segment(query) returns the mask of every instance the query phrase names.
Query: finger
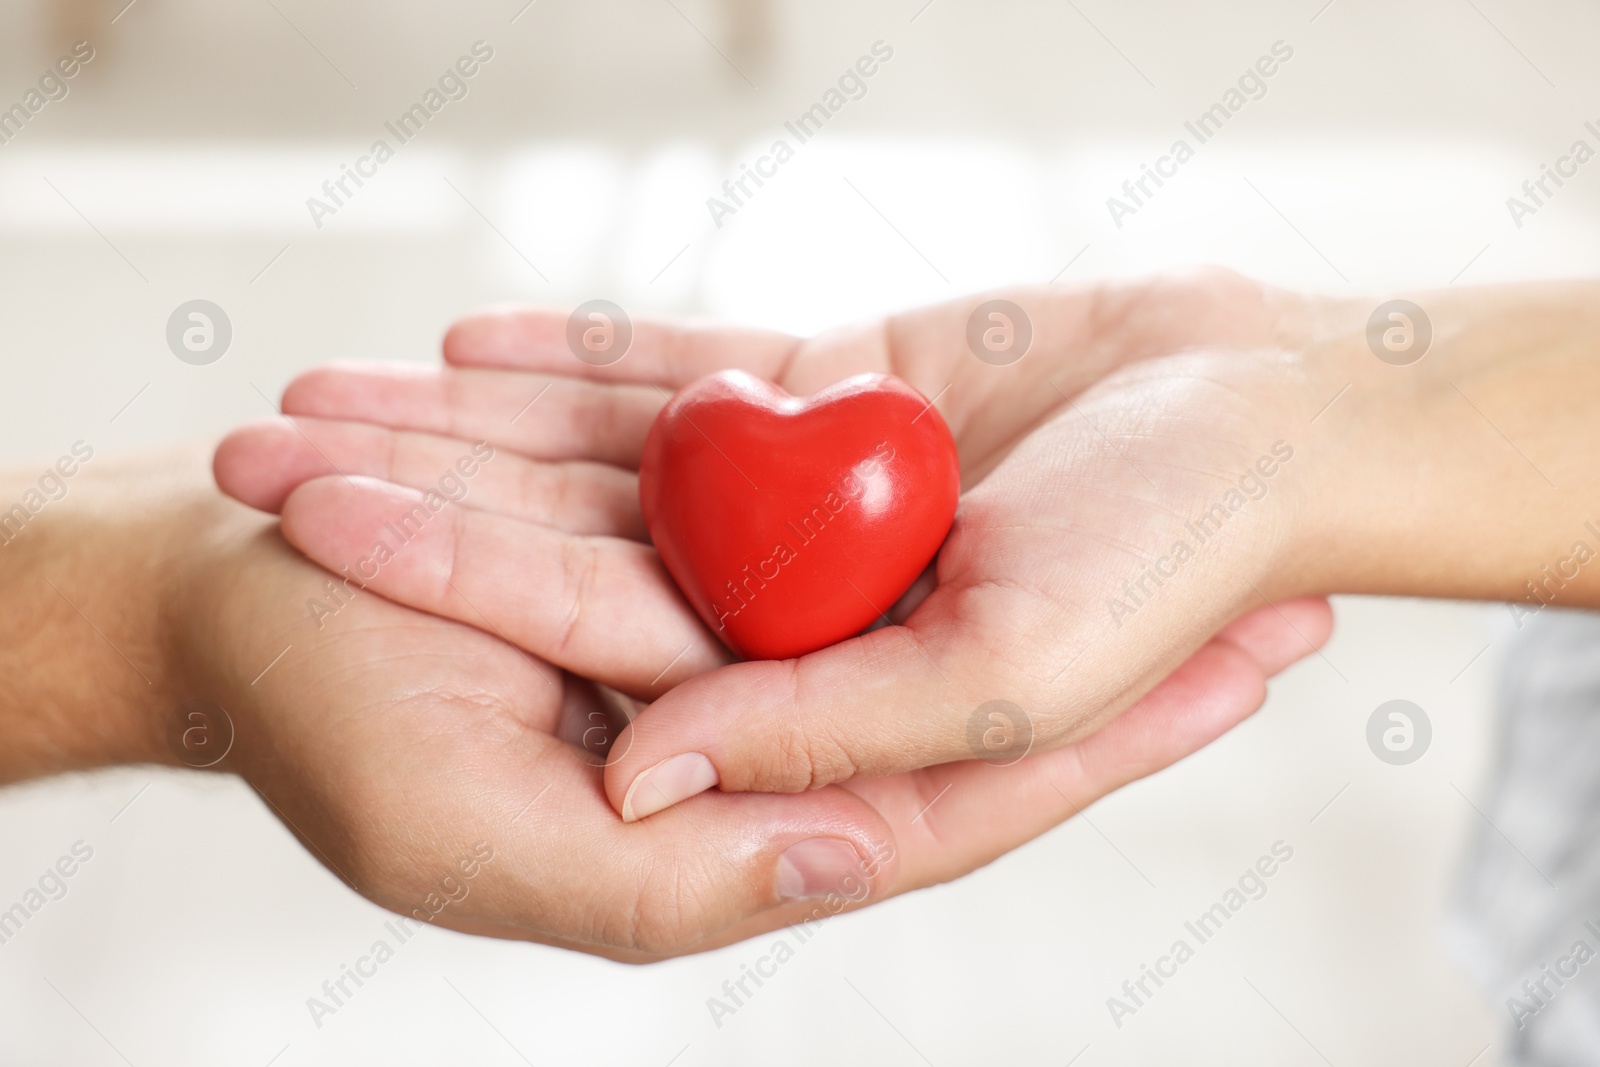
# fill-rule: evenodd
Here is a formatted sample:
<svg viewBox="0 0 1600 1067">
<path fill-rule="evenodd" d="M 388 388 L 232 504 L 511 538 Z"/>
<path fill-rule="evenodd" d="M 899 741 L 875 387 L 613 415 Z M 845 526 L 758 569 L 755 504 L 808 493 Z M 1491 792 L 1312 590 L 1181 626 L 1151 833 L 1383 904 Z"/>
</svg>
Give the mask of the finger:
<svg viewBox="0 0 1600 1067">
<path fill-rule="evenodd" d="M 368 476 L 426 492 L 433 491 L 468 506 L 576 534 L 600 534 L 647 540 L 639 505 L 636 476 L 615 466 L 581 461 L 550 463 L 528 460 L 507 451 L 432 434 L 392 430 L 371 424 L 300 417 L 263 421 L 237 429 L 220 443 L 212 466 L 220 488 L 246 505 L 277 513 L 292 490 L 310 479 L 331 475 Z"/>
<path fill-rule="evenodd" d="M 433 806 L 428 824 L 446 828 L 448 843 L 435 843 L 420 862 L 415 826 L 391 831 L 395 841 L 367 841 L 364 856 L 344 869 L 380 903 L 415 921 L 562 945 L 617 958 L 644 960 L 698 951 L 730 939 L 726 931 L 752 921 L 766 929 L 804 918 L 816 901 L 841 892 L 856 900 L 883 895 L 894 874 L 887 828 L 870 805 L 840 789 L 801 798 L 706 796 L 646 825 L 624 826 L 607 804 L 596 773 L 573 748 L 543 734 L 505 730 L 488 734 L 464 730 L 445 736 L 431 730 L 419 767 L 374 766 L 365 802 L 377 811 L 402 811 L 414 807 L 419 775 L 426 777 Z"/>
<path fill-rule="evenodd" d="M 567 340 L 569 314 L 551 309 L 504 308 L 485 311 L 457 322 L 446 335 L 443 347 L 445 362 L 459 366 L 514 368 L 606 382 L 651 382 L 673 390 L 713 371 L 738 368 L 775 381 L 799 342 L 795 337 L 763 330 L 644 319 L 632 321 L 632 341 L 620 360 L 600 367 L 577 358 Z"/>
<path fill-rule="evenodd" d="M 282 397 L 283 414 L 365 422 L 400 430 L 411 430 L 488 443 L 538 460 L 586 459 L 635 469 L 648 429 L 671 393 L 649 385 L 609 385 L 510 371 L 372 364 L 341 364 L 311 370 L 290 382 Z"/>
<path fill-rule="evenodd" d="M 282 526 L 286 538 L 310 558 L 356 584 L 402 604 L 478 627 L 557 665 L 634 696 L 654 696 L 681 679 L 710 669 L 730 658 L 680 596 L 653 550 L 636 542 L 610 537 L 581 537 L 436 500 L 437 508 L 420 492 L 365 478 L 321 477 L 291 492 L 283 507 Z"/>
<path fill-rule="evenodd" d="M 971 633 L 1011 633 L 1016 623 L 1014 602 L 1005 601 L 1013 617 L 999 620 L 985 590 L 960 594 L 960 600 L 925 627 L 886 627 L 794 661 L 740 663 L 688 681 L 662 698 L 629 726 L 622 754 L 607 767 L 607 791 L 625 820 L 642 818 L 674 800 L 715 784 L 730 791 L 798 792 L 858 777 L 888 775 L 981 755 L 988 744 L 986 705 L 998 698 L 1016 700 L 1028 715 L 1034 745 L 1052 748 L 1122 710 L 1153 687 L 1161 678 L 1123 680 L 1121 690 L 1071 694 L 1023 676 L 986 652 L 974 654 Z M 1291 602 L 1287 613 L 1269 606 L 1256 613 L 1278 619 L 1277 629 L 1292 633 L 1288 620 L 1300 615 L 1306 639 L 1326 640 L 1326 629 L 1317 629 L 1315 603 Z M 1292 643 L 1269 622 L 1250 622 L 1231 636 L 1280 656 Z M 1077 702 L 1073 713 L 1038 709 L 1061 706 L 1069 695 Z M 1008 638 L 992 643 L 1000 649 L 1017 643 Z"/>
<path fill-rule="evenodd" d="M 874 860 L 896 865 L 887 886 L 878 882 L 864 901 L 841 893 L 810 905 L 808 921 L 962 876 L 1075 816 L 1109 792 L 1173 764 L 1211 743 L 1260 707 L 1266 689 L 1262 665 L 1240 647 L 1219 639 L 1211 642 L 1108 727 L 1082 742 L 1001 766 L 970 760 L 877 779 L 861 779 L 803 797 L 849 791 L 871 804 L 889 827 L 889 839 L 875 849 Z M 792 909 L 753 916 L 725 930 L 706 947 L 760 934 L 779 917 L 794 922 Z"/>
<path fill-rule="evenodd" d="M 1178 762 L 1228 731 L 1260 707 L 1265 691 L 1263 665 L 1238 646 L 1219 638 L 1204 647 L 1177 671 L 1105 729 L 1082 742 L 1001 767 L 971 760 L 878 779 L 864 779 L 797 797 L 761 797 L 765 800 L 795 801 L 849 792 L 870 804 L 887 826 L 888 834 L 873 843 L 860 868 L 843 877 L 836 891 L 797 906 L 781 907 L 748 916 L 706 939 L 695 950 L 709 949 L 760 934 L 783 923 L 814 923 L 836 914 L 966 874 L 1077 815 L 1107 793 Z M 683 806 L 691 814 L 694 806 L 717 793 L 706 793 Z M 639 825 L 650 826 L 661 820 L 650 818 Z"/>
<path fill-rule="evenodd" d="M 1107 793 L 1169 766 L 1208 745 L 1259 708 L 1266 692 L 1262 665 L 1238 647 L 1220 639 L 1212 641 L 1103 730 L 1082 741 L 1012 763 L 993 764 L 969 760 L 887 778 L 852 782 L 843 787 L 860 795 L 881 812 L 894 834 L 901 869 L 892 891 L 896 893 L 948 880 L 990 861 L 1076 815 Z"/>
<path fill-rule="evenodd" d="M 1217 638 L 1235 645 L 1251 655 L 1269 677 L 1302 658 L 1319 650 L 1331 636 L 1333 627 L 1332 608 L 1324 597 L 1294 599 L 1252 611 L 1231 623 L 1217 634 Z"/>
<path fill-rule="evenodd" d="M 842 791 L 806 797 L 710 797 L 647 826 L 625 827 L 608 806 L 589 753 L 549 736 L 565 706 L 593 696 L 550 685 L 549 669 L 487 634 L 372 597 L 340 614 L 339 627 L 303 640 L 256 685 L 240 681 L 228 703 L 239 730 L 228 763 L 339 878 L 407 918 L 384 927 L 384 953 L 425 924 L 477 926 L 535 940 L 574 944 L 608 955 L 647 959 L 708 946 L 706 939 L 747 917 L 774 914 L 771 925 L 802 916 L 811 895 L 860 881 L 856 857 L 872 855 L 888 835 L 870 806 Z M 215 606 L 224 625 L 251 623 L 282 635 L 259 613 L 315 571 L 291 553 L 279 552 L 263 567 L 241 568 Z M 213 666 L 230 677 L 251 679 L 278 644 L 276 635 L 217 643 Z M 893 872 L 879 865 L 864 875 L 872 892 Z M 321 993 L 331 1011 L 343 990 Z M 371 958 L 348 961 L 363 975 Z"/>
</svg>

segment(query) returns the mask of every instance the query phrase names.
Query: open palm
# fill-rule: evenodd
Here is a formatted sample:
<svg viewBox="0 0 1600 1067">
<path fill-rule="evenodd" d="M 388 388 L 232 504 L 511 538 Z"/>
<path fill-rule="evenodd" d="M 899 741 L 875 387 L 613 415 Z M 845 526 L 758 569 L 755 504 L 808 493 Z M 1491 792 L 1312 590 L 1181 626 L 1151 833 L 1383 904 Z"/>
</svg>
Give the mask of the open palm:
<svg viewBox="0 0 1600 1067">
<path fill-rule="evenodd" d="M 1293 498 L 1286 475 L 1268 497 L 1229 511 L 1228 528 L 1134 606 L 1128 594 L 1197 516 L 1227 496 L 1298 418 L 1259 370 L 1283 359 L 1265 294 L 1228 277 L 1084 293 L 1014 292 L 1033 322 L 1034 346 L 1021 362 L 1001 367 L 978 361 L 966 347 L 966 321 L 977 301 L 946 305 L 804 342 L 754 331 L 639 323 L 629 355 L 608 368 L 579 363 L 565 347 L 565 316 L 530 311 L 477 316 L 452 330 L 442 371 L 347 367 L 314 372 L 289 387 L 283 406 L 292 419 L 236 434 L 218 454 L 219 481 L 237 497 L 282 514 L 289 541 L 333 570 L 366 553 L 382 526 L 415 506 L 470 439 L 497 447 L 465 496 L 369 582 L 386 597 L 486 629 L 580 676 L 654 703 L 621 734 L 604 775 L 608 798 L 627 818 L 638 819 L 699 790 L 794 792 L 839 783 L 871 805 L 902 844 L 895 890 L 954 876 L 1043 831 L 1108 789 L 1165 765 L 1209 740 L 1260 704 L 1265 678 L 1324 641 L 1330 620 L 1320 600 L 1264 605 L 1278 509 Z M 938 401 L 962 451 L 965 490 L 955 526 L 931 576 L 891 613 L 893 624 L 795 661 L 734 663 L 677 594 L 641 530 L 633 470 L 648 424 L 677 386 L 727 366 L 740 366 L 802 393 L 861 370 L 895 372 Z M 996 750 L 987 741 L 994 700 L 1021 710 Z M 1133 611 L 1107 608 L 1114 595 Z"/>
</svg>

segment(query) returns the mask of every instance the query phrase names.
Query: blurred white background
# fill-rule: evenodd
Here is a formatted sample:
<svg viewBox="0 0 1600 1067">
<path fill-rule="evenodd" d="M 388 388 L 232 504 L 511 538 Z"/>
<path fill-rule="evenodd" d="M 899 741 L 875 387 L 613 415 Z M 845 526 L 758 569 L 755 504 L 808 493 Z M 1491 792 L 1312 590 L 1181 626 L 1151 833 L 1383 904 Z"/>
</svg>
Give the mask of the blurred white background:
<svg viewBox="0 0 1600 1067">
<path fill-rule="evenodd" d="M 0 10 L 0 108 L 20 99 L 73 40 L 89 40 L 96 57 L 0 151 L 0 460 L 49 460 L 81 437 L 106 454 L 217 434 L 263 414 L 299 370 L 341 357 L 432 361 L 450 320 L 484 302 L 615 300 L 634 313 L 701 313 L 801 331 L 1005 283 L 1082 281 L 1213 261 L 1289 286 L 1356 293 L 1587 273 L 1600 267 L 1600 164 L 1582 172 L 1518 229 L 1504 202 L 1600 118 L 1593 5 L 1482 0 L 1180 3 L 773 0 L 505 0 L 323 4 L 305 0 L 9 0 Z M 319 1029 L 305 1000 L 380 935 L 385 918 L 320 867 L 247 789 L 229 778 L 128 769 L 0 792 L 0 903 L 14 901 L 79 838 L 95 857 L 0 953 L 0 1062 L 20 1064 L 678 1064 L 1474 1064 L 1499 1064 L 1507 1011 L 1471 984 L 1450 947 L 1451 876 L 1490 762 L 1490 692 L 1508 614 L 1500 607 L 1343 600 L 1334 643 L 1278 680 L 1264 711 L 1219 743 L 963 881 L 829 922 L 738 1015 L 716 1026 L 705 1003 L 775 938 L 645 969 L 427 929 Z M 1280 839 L 1294 858 L 1138 1015 L 1115 1027 L 1105 1003 Z M 719 229 L 705 204 L 881 40 L 894 52 L 855 99 Z M 316 227 L 305 201 L 355 159 L 480 39 L 494 58 L 343 207 Z M 1294 54 L 1150 203 L 1116 227 L 1104 202 L 1157 157 L 1279 40 Z M 1386 766 L 1366 748 L 1367 716 L 1391 698 L 1415 700 L 1433 719 L 1432 749 L 1413 766 Z M 196 297 L 224 307 L 235 334 L 225 359 L 201 368 L 174 360 L 163 334 L 173 308 Z"/>
</svg>

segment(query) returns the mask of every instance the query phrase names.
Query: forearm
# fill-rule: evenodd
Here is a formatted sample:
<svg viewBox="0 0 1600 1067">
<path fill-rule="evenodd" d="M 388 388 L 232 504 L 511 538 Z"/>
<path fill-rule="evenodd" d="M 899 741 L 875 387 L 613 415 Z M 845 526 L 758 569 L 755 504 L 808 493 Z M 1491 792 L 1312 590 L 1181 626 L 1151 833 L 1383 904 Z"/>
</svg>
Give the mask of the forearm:
<svg viewBox="0 0 1600 1067">
<path fill-rule="evenodd" d="M 188 696 L 175 653 L 174 592 L 184 586 L 183 572 L 209 515 L 224 506 L 211 486 L 202 449 L 191 449 L 133 460 L 94 459 L 67 478 L 51 479 L 40 492 L 40 471 L 26 465 L 0 474 L 0 510 L 19 504 L 0 535 L 0 782 L 121 762 L 176 762 L 165 743 L 166 720 Z"/>
<path fill-rule="evenodd" d="M 1434 596 L 1600 607 L 1600 285 L 1588 283 L 1541 284 L 1423 294 L 1415 298 L 1431 320 L 1433 340 L 1424 358 L 1408 366 L 1389 365 L 1372 354 L 1364 330 L 1370 303 L 1331 306 L 1309 351 L 1310 389 L 1330 401 L 1346 382 L 1350 388 L 1308 426 L 1307 437 L 1317 487 L 1306 496 L 1304 530 L 1295 547 L 1308 591 Z"/>
</svg>

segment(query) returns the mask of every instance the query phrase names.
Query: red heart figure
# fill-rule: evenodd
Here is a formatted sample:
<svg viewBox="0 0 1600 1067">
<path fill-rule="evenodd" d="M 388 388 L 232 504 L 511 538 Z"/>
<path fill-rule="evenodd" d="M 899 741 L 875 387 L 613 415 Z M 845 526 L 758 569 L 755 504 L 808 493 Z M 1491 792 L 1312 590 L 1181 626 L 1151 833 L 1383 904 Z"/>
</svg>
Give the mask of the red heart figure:
<svg viewBox="0 0 1600 1067">
<path fill-rule="evenodd" d="M 682 389 L 657 417 L 646 439 L 639 471 L 642 514 L 665 565 L 698 614 L 726 645 L 744 658 L 773 659 L 800 656 L 862 632 L 902 596 L 937 553 L 951 526 L 959 497 L 959 462 L 952 435 L 938 412 L 921 394 L 897 378 L 875 374 L 856 375 L 802 399 L 743 371 L 721 371 Z"/>
</svg>

